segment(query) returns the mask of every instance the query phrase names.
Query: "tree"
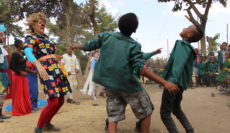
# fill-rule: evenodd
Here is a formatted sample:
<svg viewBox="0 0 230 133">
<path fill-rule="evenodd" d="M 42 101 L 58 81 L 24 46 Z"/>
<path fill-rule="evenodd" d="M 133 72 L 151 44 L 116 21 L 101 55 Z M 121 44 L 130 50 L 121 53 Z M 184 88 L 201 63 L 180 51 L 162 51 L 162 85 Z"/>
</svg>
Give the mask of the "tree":
<svg viewBox="0 0 230 133">
<path fill-rule="evenodd" d="M 61 2 L 62 0 L 18 0 L 1 0 L 0 3 L 0 12 L 1 12 L 0 16 L 0 20 L 4 21 L 5 24 L 9 35 L 11 35 L 21 37 L 23 36 L 22 28 L 15 23 L 17 22 L 24 19 L 27 16 L 32 13 L 41 11 L 45 13 L 48 17 L 54 17 L 63 12 L 63 7 Z"/>
<path fill-rule="evenodd" d="M 50 32 L 59 37 L 59 41 L 65 42 L 67 46 L 71 45 L 72 42 L 76 42 L 79 38 L 79 34 L 80 36 L 83 32 L 84 26 L 89 25 L 89 24 L 86 20 L 84 14 L 82 13 L 83 9 L 82 5 L 80 5 L 76 4 L 73 0 L 63 0 L 62 4 L 63 6 L 63 12 L 56 17 L 56 23 L 49 23 L 48 26 L 47 26 L 50 31 Z"/>
<path fill-rule="evenodd" d="M 7 40 L 9 40 L 9 35 L 18 36 L 22 37 L 21 36 L 23 35 L 22 28 L 16 24 L 15 23 L 20 20 L 19 19 L 17 16 L 17 12 L 20 10 L 18 10 L 18 6 L 17 4 L 12 6 L 11 7 L 10 0 L 1 0 L 0 3 L 0 10 L 1 14 L 0 15 L 0 19 L 4 25 L 5 25 L 7 30 L 6 33 Z"/>
<path fill-rule="evenodd" d="M 213 37 L 207 37 L 209 36 L 206 37 L 208 44 L 208 51 L 216 51 L 218 49 L 219 43 L 216 41 L 219 39 L 220 35 L 219 33 L 217 34 Z"/>
<path fill-rule="evenodd" d="M 69 45 L 73 42 L 83 43 L 91 39 L 96 36 L 99 32 L 110 31 L 114 31 L 117 26 L 115 19 L 111 16 L 113 15 L 108 14 L 105 8 L 104 7 L 100 8 L 98 6 L 98 2 L 95 0 L 91 0 L 89 1 L 85 4 L 77 4 L 72 0 L 64 0 L 62 4 L 63 6 L 63 12 L 56 17 L 57 21 L 55 24 L 49 23 L 48 26 L 50 32 L 59 37 L 59 41 L 58 42 L 62 45 L 59 45 L 60 50 L 56 51 L 63 54 L 64 49 L 65 45 Z M 82 70 L 84 70 L 84 77 L 86 78 L 89 69 L 91 56 L 89 55 L 88 62 L 86 58 L 86 57 L 87 56 L 82 54 L 79 50 L 76 50 L 75 53 L 80 59 L 80 63 L 82 67 Z M 83 76 L 81 75 L 80 75 L 81 78 Z M 82 75 L 82 72 L 80 69 L 81 73 Z"/>
<path fill-rule="evenodd" d="M 204 32 L 204 36 L 201 40 L 201 49 L 202 53 L 206 54 L 206 48 L 205 35 L 205 31 L 208 18 L 208 16 L 211 5 L 215 3 L 216 2 L 220 2 L 218 3 L 222 4 L 225 8 L 227 4 L 227 0 L 158 0 L 158 2 L 169 2 L 173 1 L 174 2 L 174 6 L 172 10 L 172 11 L 176 12 L 177 11 L 181 11 L 183 8 L 187 13 L 187 15 L 185 17 L 192 23 L 197 26 Z M 198 7 L 202 7 L 204 8 L 204 12 L 202 14 L 201 12 L 198 8 Z M 198 20 L 196 19 L 197 17 L 198 19 Z"/>
<path fill-rule="evenodd" d="M 99 9 L 98 0 L 89 0 L 85 5 L 84 10 L 85 14 L 88 16 L 89 20 L 88 20 L 91 24 L 90 30 L 89 28 L 88 31 L 93 31 L 93 34 L 87 34 L 86 32 L 86 38 L 89 39 L 93 39 L 91 38 L 96 37 L 99 32 L 112 31 L 114 31 L 117 27 L 117 22 L 113 16 L 108 13 L 104 7 L 100 8 Z M 85 71 L 84 76 L 86 78 L 88 74 L 89 70 L 90 63 L 91 57 L 90 53 L 89 56 Z"/>
<path fill-rule="evenodd" d="M 115 18 L 107 12 L 104 7 L 100 9 L 98 5 L 98 0 L 90 0 L 84 4 L 78 4 L 71 0 L 0 0 L 0 12 L 1 10 L 0 18 L 6 22 L 7 22 L 6 26 L 8 29 L 12 28 L 12 32 L 10 32 L 12 35 L 17 36 L 19 35 L 22 36 L 22 31 L 20 27 L 12 26 L 16 22 L 22 20 L 27 16 L 32 13 L 39 12 L 44 12 L 48 18 L 53 18 L 56 20 L 56 24 L 48 23 L 47 28 L 49 29 L 50 33 L 56 35 L 58 38 L 58 43 L 61 44 L 57 46 L 57 54 L 63 54 L 65 49 L 66 45 L 71 45 L 72 42 L 84 43 L 86 41 L 91 39 L 96 36 L 99 32 L 110 31 L 114 31 L 117 26 Z M 84 67 L 87 61 L 86 54 L 84 54 L 79 50 L 74 51 L 78 57 L 80 57 L 81 62 L 81 66 Z M 17 28 L 19 33 L 16 34 L 16 29 Z M 88 68 L 85 69 L 88 70 Z"/>
</svg>

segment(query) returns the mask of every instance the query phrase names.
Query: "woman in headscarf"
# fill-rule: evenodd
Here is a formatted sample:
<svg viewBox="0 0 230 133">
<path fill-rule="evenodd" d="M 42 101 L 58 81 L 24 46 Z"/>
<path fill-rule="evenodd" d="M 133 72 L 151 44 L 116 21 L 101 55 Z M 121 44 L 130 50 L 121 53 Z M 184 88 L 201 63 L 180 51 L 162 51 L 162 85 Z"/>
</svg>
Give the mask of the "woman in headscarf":
<svg viewBox="0 0 230 133">
<path fill-rule="evenodd" d="M 32 108 L 31 104 L 29 91 L 28 86 L 28 82 L 26 74 L 27 71 L 26 66 L 26 61 L 24 57 L 23 56 L 23 51 L 22 53 L 23 47 L 23 43 L 21 40 L 17 40 L 17 38 L 14 43 L 14 44 L 16 48 L 16 52 L 13 53 L 11 57 L 10 64 L 10 68 L 11 68 L 13 72 L 12 79 L 12 116 L 19 116 L 28 114 L 32 112 Z"/>
</svg>

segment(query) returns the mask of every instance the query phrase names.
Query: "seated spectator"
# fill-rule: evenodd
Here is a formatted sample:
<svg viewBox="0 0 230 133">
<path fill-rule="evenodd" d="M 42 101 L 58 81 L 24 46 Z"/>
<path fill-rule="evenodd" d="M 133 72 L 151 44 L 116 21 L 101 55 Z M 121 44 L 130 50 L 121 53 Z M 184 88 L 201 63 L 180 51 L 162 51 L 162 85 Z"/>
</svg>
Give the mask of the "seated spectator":
<svg viewBox="0 0 230 133">
<path fill-rule="evenodd" d="M 213 55 L 210 59 L 210 63 L 208 65 L 208 74 L 209 78 L 208 81 L 210 86 L 216 86 L 216 74 L 218 71 L 218 63 L 217 63 L 215 58 Z"/>
</svg>

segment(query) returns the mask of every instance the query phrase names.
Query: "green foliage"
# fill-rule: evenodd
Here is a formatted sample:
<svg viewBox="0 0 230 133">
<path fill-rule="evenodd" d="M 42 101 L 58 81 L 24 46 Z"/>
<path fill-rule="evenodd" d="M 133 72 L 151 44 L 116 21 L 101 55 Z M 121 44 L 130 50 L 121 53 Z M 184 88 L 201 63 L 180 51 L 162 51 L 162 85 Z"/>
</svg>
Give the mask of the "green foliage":
<svg viewBox="0 0 230 133">
<path fill-rule="evenodd" d="M 195 6 L 195 4 L 200 5 L 204 8 L 206 8 L 208 1 L 209 0 L 158 0 L 158 2 L 174 2 L 174 6 L 172 10 L 173 11 L 180 11 L 182 10 L 184 5 L 188 6 L 192 5 L 189 3 L 193 3 Z M 215 0 L 212 2 L 218 2 L 224 6 L 225 8 L 227 4 L 227 0 Z"/>
<path fill-rule="evenodd" d="M 18 12 L 18 15 L 20 19 L 22 19 L 29 15 L 29 14 L 37 12 L 43 12 L 49 17 L 56 17 L 58 15 L 63 13 L 64 12 L 63 5 L 63 0 L 15 0 L 11 0 L 11 6 L 13 6 L 15 4 L 19 5 L 19 8 L 20 12 Z M 64 0 L 65 1 L 67 0 Z"/>
<path fill-rule="evenodd" d="M 215 3 L 216 2 L 220 2 L 218 3 L 222 4 L 225 8 L 227 4 L 227 0 L 158 0 L 158 2 L 174 2 L 174 6 L 172 10 L 172 11 L 177 12 L 175 11 L 180 11 L 182 10 L 187 12 L 187 14 L 185 17 L 192 23 L 198 27 L 203 31 L 204 35 L 204 37 L 200 40 L 201 44 L 201 49 L 202 53 L 206 54 L 206 47 L 205 34 L 206 26 L 211 5 Z M 198 8 L 201 6 L 204 8 L 204 12 L 200 12 L 203 11 Z"/>
<path fill-rule="evenodd" d="M 93 38 L 94 36 L 95 30 L 94 26 L 91 21 L 90 17 L 91 15 L 89 11 L 92 3 L 90 3 L 91 1 L 85 4 L 79 4 L 79 5 L 71 0 L 67 1 L 63 1 L 63 10 L 64 12 L 55 17 L 57 20 L 55 24 L 49 23 L 47 26 L 50 32 L 55 35 L 58 36 L 58 43 L 61 44 L 65 44 L 65 45 L 61 45 L 57 47 L 57 53 L 59 54 L 63 54 L 66 46 L 67 45 L 71 45 L 72 41 L 73 42 L 83 43 Z M 98 8 L 98 3 L 97 1 L 93 1 L 94 6 L 96 7 L 94 16 L 93 16 L 96 21 L 97 26 L 96 29 L 98 32 L 113 31 L 117 28 L 117 23 L 115 19 L 108 13 L 104 7 L 100 8 Z M 84 53 L 80 52 L 79 50 L 75 50 L 75 55 L 80 59 L 80 63 L 83 71 L 84 71 L 88 60 L 88 56 Z"/>
<path fill-rule="evenodd" d="M 7 35 L 12 34 L 10 35 L 22 37 L 23 34 L 22 29 L 21 27 L 16 24 L 15 23 L 20 20 L 18 16 L 18 12 L 21 10 L 18 9 L 19 5 L 17 4 L 16 4 L 12 6 L 10 2 L 12 1 L 9 0 L 1 0 L 0 3 L 0 20 L 5 24 L 7 31 Z"/>
<path fill-rule="evenodd" d="M 209 36 L 206 37 L 208 44 L 208 51 L 216 51 L 218 48 L 219 43 L 216 41 L 219 39 L 220 35 L 219 33 L 217 34 L 213 37 L 207 37 Z"/>
<path fill-rule="evenodd" d="M 98 24 L 98 28 L 100 32 L 104 32 L 115 31 L 115 30 L 117 27 L 117 22 L 114 17 L 111 16 L 113 15 L 108 14 L 105 8 L 103 7 L 97 11 L 96 14 L 96 18 L 98 19 L 96 19 Z"/>
<path fill-rule="evenodd" d="M 114 31 L 117 27 L 115 18 L 110 14 L 106 11 L 105 7 L 99 8 L 98 4 L 98 0 L 89 0 L 84 4 L 78 4 L 73 1 L 75 0 L 0 0 L 0 20 L 4 21 L 9 34 L 14 36 L 23 37 L 23 32 L 21 27 L 15 23 L 26 18 L 29 14 L 37 12 L 44 12 L 48 18 L 53 18 L 56 20 L 56 24 L 50 23 L 47 24 L 47 28 L 49 29 L 50 35 L 52 34 L 58 37 L 58 43 L 56 53 L 61 55 L 64 54 L 66 45 L 71 45 L 72 41 L 73 42 L 83 43 L 91 39 L 95 36 L 97 32 Z M 83 71 L 84 70 L 88 57 L 85 53 L 83 53 L 78 50 L 75 51 L 76 56 L 80 59 L 81 66 Z M 95 22 L 92 21 L 95 20 Z"/>
</svg>

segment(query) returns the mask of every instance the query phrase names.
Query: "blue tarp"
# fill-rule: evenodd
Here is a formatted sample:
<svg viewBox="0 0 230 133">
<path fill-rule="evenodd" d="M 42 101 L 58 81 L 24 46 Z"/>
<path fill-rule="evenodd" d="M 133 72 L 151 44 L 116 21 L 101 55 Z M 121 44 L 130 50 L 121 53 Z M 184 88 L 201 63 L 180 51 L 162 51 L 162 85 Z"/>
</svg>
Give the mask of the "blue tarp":
<svg viewBox="0 0 230 133">
<path fill-rule="evenodd" d="M 38 99 L 38 105 L 39 109 L 41 107 L 43 107 L 47 105 L 47 101 L 42 99 Z M 12 110 L 12 104 L 9 105 L 5 107 L 5 112 L 2 113 L 4 114 L 11 114 Z"/>
</svg>

